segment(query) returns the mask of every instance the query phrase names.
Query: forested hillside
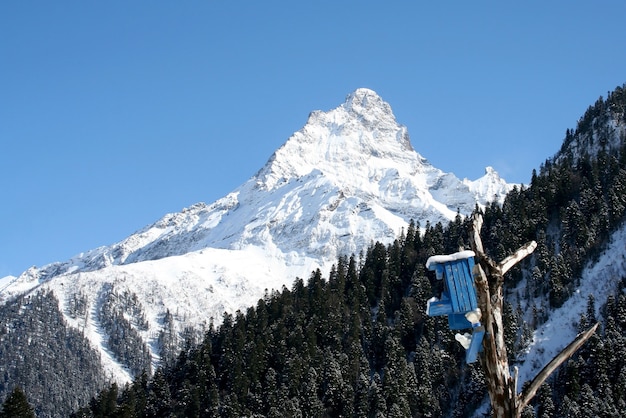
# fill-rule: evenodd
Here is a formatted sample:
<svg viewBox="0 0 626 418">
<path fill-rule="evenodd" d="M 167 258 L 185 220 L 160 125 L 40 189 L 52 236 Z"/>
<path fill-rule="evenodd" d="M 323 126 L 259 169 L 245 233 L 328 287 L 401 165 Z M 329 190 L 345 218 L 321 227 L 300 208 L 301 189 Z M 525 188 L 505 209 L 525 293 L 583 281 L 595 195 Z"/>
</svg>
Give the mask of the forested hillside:
<svg viewBox="0 0 626 418">
<path fill-rule="evenodd" d="M 58 301 L 51 293 L 41 292 L 34 296 L 26 298 L 21 297 L 0 306 L 0 357 L 3 361 L 0 365 L 0 394 L 4 400 L 14 389 L 15 382 L 19 382 L 29 399 L 36 406 L 36 411 L 39 416 L 65 416 L 85 403 L 106 384 L 107 379 L 102 370 L 98 353 L 93 349 L 79 331 L 67 326 L 58 307 Z"/>
<path fill-rule="evenodd" d="M 405 235 L 387 248 L 377 243 L 362 257 L 341 258 L 325 280 L 317 270 L 306 281 L 298 280 L 293 287 L 267 296 L 245 312 L 233 316 L 225 315 L 221 328 L 208 333 L 203 344 L 182 353 L 174 367 L 158 370 L 152 380 L 140 379 L 121 393 L 118 412 L 134 413 L 138 410 L 147 416 L 199 416 L 249 416 L 255 414 L 270 416 L 366 416 L 376 411 L 386 416 L 409 416 L 433 411 L 446 412 L 453 408 L 463 415 L 482 390 L 480 374 L 474 369 L 465 370 L 458 365 L 464 355 L 448 329 L 445 321 L 424 317 L 424 307 L 432 289 L 421 262 L 433 251 L 440 252 L 456 248 L 464 228 L 461 218 L 448 228 L 427 225 L 423 237 L 416 233 L 416 226 L 410 226 Z M 114 405 L 106 400 L 117 398 L 115 387 L 90 404 L 94 414 L 111 414 Z M 79 416 L 89 416 L 88 411 L 80 411 Z"/>
<path fill-rule="evenodd" d="M 469 248 L 467 236 L 469 221 L 459 216 L 448 225 L 411 223 L 390 246 L 374 242 L 364 254 L 340 257 L 331 272 L 316 271 L 287 288 L 267 294 L 256 305 L 234 315 L 225 314 L 221 327 L 209 329 L 200 345 L 191 342 L 172 364 L 157 369 L 153 375 L 145 373 L 126 387 L 111 386 L 74 413 L 76 417 L 107 416 L 132 417 L 196 416 L 337 417 L 470 416 L 487 401 L 484 378 L 478 363 L 464 364 L 464 350 L 455 340 L 445 318 L 425 316 L 426 301 L 437 292 L 438 283 L 424 265 L 428 256 L 456 252 L 461 247 Z M 530 186 L 512 190 L 502 206 L 494 204 L 484 209 L 483 242 L 490 257 L 499 261 L 528 241 L 537 240 L 537 250 L 506 275 L 505 318 L 507 348 L 512 362 L 523 361 L 523 350 L 532 342 L 534 329 L 542 323 L 575 292 L 585 266 L 602 256 L 612 232 L 624 227 L 626 204 L 626 92 L 622 86 L 590 107 L 574 132 L 568 130 L 561 151 L 533 174 Z M 626 283 L 623 279 L 597 315 L 594 295 L 587 295 L 587 310 L 576 314 L 579 329 L 601 320 L 597 334 L 550 378 L 525 413 L 525 417 L 618 417 L 626 404 Z"/>
</svg>

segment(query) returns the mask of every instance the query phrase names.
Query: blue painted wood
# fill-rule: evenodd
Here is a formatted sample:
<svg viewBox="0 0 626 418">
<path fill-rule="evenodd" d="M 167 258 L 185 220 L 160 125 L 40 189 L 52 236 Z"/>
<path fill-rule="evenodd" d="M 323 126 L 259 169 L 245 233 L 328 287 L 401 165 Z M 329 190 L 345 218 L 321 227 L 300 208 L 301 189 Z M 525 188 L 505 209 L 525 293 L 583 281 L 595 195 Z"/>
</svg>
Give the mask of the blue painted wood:
<svg viewBox="0 0 626 418">
<path fill-rule="evenodd" d="M 472 311 L 477 308 L 477 302 L 476 291 L 472 271 L 474 263 L 472 258 L 468 258 L 444 263 L 443 266 L 439 264 L 436 265 L 436 270 L 443 269 L 443 275 L 447 289 L 449 293 L 453 311 L 459 313 Z"/>
<path fill-rule="evenodd" d="M 472 310 L 477 308 L 476 299 L 476 291 L 474 285 L 473 276 L 471 275 L 468 276 L 466 269 L 465 270 L 466 263 L 462 263 L 464 264 L 459 265 L 459 280 L 462 284 L 463 293 L 464 299 L 464 309 Z"/>
<path fill-rule="evenodd" d="M 453 312 L 452 306 L 449 297 L 444 293 L 440 299 L 434 300 L 428 300 L 427 313 L 430 316 L 439 316 L 452 314 Z"/>
<path fill-rule="evenodd" d="M 452 267 L 452 263 L 448 262 L 443 265 L 444 273 L 445 284 L 446 284 L 449 292 L 452 305 L 454 312 L 462 312 L 461 305 L 459 298 L 459 290 L 457 287 L 457 283 Z"/>
<path fill-rule="evenodd" d="M 472 258 L 467 258 L 465 263 L 462 264 L 463 268 L 463 276 L 465 280 L 468 289 L 469 303 L 473 308 L 471 310 L 477 309 L 478 305 L 477 293 L 473 274 L 474 262 L 473 256 Z"/>
<path fill-rule="evenodd" d="M 466 363 L 470 364 L 476 361 L 482 346 L 482 342 L 484 337 L 485 331 L 484 326 L 479 326 L 473 328 L 472 336 L 469 348 L 466 351 Z"/>
<path fill-rule="evenodd" d="M 449 328 L 453 330 L 472 329 L 470 345 L 466 351 L 466 360 L 468 364 L 476 361 L 481 348 L 485 332 L 484 327 L 479 324 L 472 324 L 466 319 L 465 314 L 478 308 L 477 295 L 473 275 L 474 261 L 473 257 L 454 259 L 454 257 L 444 257 L 444 261 L 438 263 L 430 260 L 427 264 L 430 270 L 434 270 L 438 280 L 443 280 L 443 290 L 439 299 L 433 299 L 428 302 L 427 314 L 431 316 L 448 315 Z"/>
<path fill-rule="evenodd" d="M 434 265 L 434 270 L 436 274 L 436 279 L 439 280 L 443 280 L 444 278 L 444 270 L 445 268 L 443 264 L 440 264 L 438 263 Z"/>
<path fill-rule="evenodd" d="M 449 329 L 454 330 L 459 330 L 471 328 L 472 324 L 467 320 L 464 313 L 452 313 L 448 315 L 448 319 Z"/>
</svg>

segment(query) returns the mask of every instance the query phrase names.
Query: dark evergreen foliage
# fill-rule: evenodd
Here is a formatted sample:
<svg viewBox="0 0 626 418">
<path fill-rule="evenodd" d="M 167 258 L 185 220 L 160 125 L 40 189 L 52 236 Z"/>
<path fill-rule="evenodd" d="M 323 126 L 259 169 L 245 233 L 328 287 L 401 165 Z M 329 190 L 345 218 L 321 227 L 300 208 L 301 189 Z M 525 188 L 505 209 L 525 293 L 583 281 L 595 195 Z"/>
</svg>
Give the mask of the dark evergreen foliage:
<svg viewBox="0 0 626 418">
<path fill-rule="evenodd" d="M 35 418 L 34 412 L 28 401 L 26 396 L 20 387 L 16 387 L 7 398 L 4 402 L 0 411 L 0 418 Z"/>
<path fill-rule="evenodd" d="M 423 235 L 417 234 L 412 223 L 407 233 L 387 247 L 375 243 L 360 262 L 354 257 L 341 257 L 326 279 L 319 270 L 312 273 L 306 284 L 300 279 L 289 289 L 267 295 L 245 313 L 225 314 L 220 329 L 208 331 L 202 343 L 182 352 L 171 367 L 161 367 L 147 383 L 128 386 L 119 394 L 117 412 L 122 410 L 142 416 L 423 416 L 441 416 L 456 407 L 448 401 L 460 392 L 463 355 L 444 323 L 425 316 L 423 303 L 432 295 L 431 277 L 425 275 L 423 265 L 432 248 L 424 248 L 424 241 L 443 249 L 448 229 L 440 225 L 428 226 Z M 102 401 L 95 401 L 77 416 L 91 410 L 94 415 L 103 409 Z M 453 228 L 467 229 L 460 217 Z M 97 399 L 108 399 L 106 390 Z M 146 399 L 140 408 L 135 399 Z M 458 236 L 450 245 L 458 246 Z"/>
<path fill-rule="evenodd" d="M 39 417 L 67 416 L 81 405 L 85 405 L 106 383 L 101 368 L 100 357 L 83 336 L 76 330 L 67 326 L 59 309 L 59 302 L 51 293 L 43 291 L 25 298 L 19 298 L 0 306 L 0 383 L 0 400 L 9 399 L 17 384 L 23 389 Z"/>
<path fill-rule="evenodd" d="M 119 293 L 112 288 L 103 292 L 101 296 L 102 301 L 98 313 L 98 320 L 108 336 L 107 346 L 115 356 L 119 362 L 127 367 L 133 376 L 139 375 L 143 371 L 151 371 L 151 357 L 149 349 L 131 322 L 123 315 L 127 313 L 138 329 L 147 329 L 147 323 L 141 306 L 135 294 L 127 292 Z"/>
</svg>

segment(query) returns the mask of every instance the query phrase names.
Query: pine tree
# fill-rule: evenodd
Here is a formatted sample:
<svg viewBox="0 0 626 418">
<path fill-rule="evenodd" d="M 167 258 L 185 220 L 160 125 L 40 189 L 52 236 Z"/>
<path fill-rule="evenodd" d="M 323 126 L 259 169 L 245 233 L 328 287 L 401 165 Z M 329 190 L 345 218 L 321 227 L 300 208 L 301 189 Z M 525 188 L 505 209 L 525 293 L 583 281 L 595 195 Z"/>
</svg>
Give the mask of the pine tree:
<svg viewBox="0 0 626 418">
<path fill-rule="evenodd" d="M 355 386 L 354 409 L 354 418 L 368 418 L 368 392 L 369 380 L 365 373 L 361 372 L 357 378 L 357 381 Z"/>
<path fill-rule="evenodd" d="M 410 411 L 408 396 L 408 368 L 414 366 L 408 364 L 405 358 L 405 352 L 399 343 L 395 334 L 390 333 L 385 342 L 385 364 L 383 378 L 383 391 L 388 409 L 389 416 L 410 416 Z"/>
<path fill-rule="evenodd" d="M 595 298 L 593 294 L 589 294 L 587 304 L 587 322 L 591 325 L 592 325 L 597 321 L 596 317 Z"/>
<path fill-rule="evenodd" d="M 555 413 L 555 408 L 554 403 L 552 397 L 552 391 L 549 385 L 543 384 L 540 389 L 538 395 L 538 418 L 553 418 Z"/>
<path fill-rule="evenodd" d="M 171 395 L 168 383 L 162 369 L 158 369 L 150 385 L 146 402 L 146 415 L 149 417 L 161 417 L 168 416 L 172 408 L 172 402 Z"/>
<path fill-rule="evenodd" d="M 4 402 L 0 414 L 0 418 L 35 418 L 35 414 L 27 399 L 26 395 L 20 387 L 15 387 L 14 389 Z"/>
<path fill-rule="evenodd" d="M 323 415 L 324 407 L 318 396 L 318 372 L 312 367 L 310 367 L 305 378 L 302 383 L 302 387 L 301 391 L 303 400 L 302 407 L 302 412 L 305 417 L 315 417 Z"/>
<path fill-rule="evenodd" d="M 92 400 L 91 405 L 91 409 L 93 416 L 98 418 L 102 417 L 102 418 L 111 416 L 115 414 L 117 408 L 117 404 L 118 390 L 117 384 L 113 383 L 108 390 L 103 390 L 98 397 Z"/>
<path fill-rule="evenodd" d="M 563 417 L 572 418 L 580 418 L 589 416 L 591 415 L 581 414 L 581 409 L 579 405 L 575 401 L 571 399 L 567 396 L 565 396 L 561 404 L 559 411 L 560 411 L 559 416 Z"/>
<path fill-rule="evenodd" d="M 519 321 L 515 312 L 511 304 L 506 301 L 503 306 L 503 324 L 505 328 L 504 333 L 504 338 L 508 356 L 510 362 L 514 359 L 516 354 L 515 345 L 518 336 L 519 328 Z"/>
<path fill-rule="evenodd" d="M 371 380 L 368 393 L 369 413 L 370 417 L 378 418 L 382 418 L 386 417 L 387 413 L 387 407 L 383 393 L 381 379 L 379 373 L 375 373 Z"/>
<path fill-rule="evenodd" d="M 426 417 L 437 417 L 441 415 L 439 403 L 433 387 L 434 380 L 430 370 L 433 365 L 428 342 L 426 338 L 421 338 L 415 352 L 413 368 L 413 376 L 415 376 L 416 389 L 411 395 L 410 399 L 414 404 L 411 409 L 414 415 Z"/>
<path fill-rule="evenodd" d="M 594 417 L 598 416 L 599 410 L 598 400 L 595 395 L 592 389 L 589 385 L 585 383 L 581 388 L 580 397 L 579 395 L 578 403 L 581 409 L 581 412 L 584 412 L 585 416 Z"/>
<path fill-rule="evenodd" d="M 347 394 L 340 366 L 330 351 L 326 350 L 324 354 L 324 365 L 322 377 L 322 400 L 326 409 L 326 413 L 330 416 L 342 416 L 347 415 L 344 410 L 347 405 L 352 403 L 347 400 Z"/>
</svg>

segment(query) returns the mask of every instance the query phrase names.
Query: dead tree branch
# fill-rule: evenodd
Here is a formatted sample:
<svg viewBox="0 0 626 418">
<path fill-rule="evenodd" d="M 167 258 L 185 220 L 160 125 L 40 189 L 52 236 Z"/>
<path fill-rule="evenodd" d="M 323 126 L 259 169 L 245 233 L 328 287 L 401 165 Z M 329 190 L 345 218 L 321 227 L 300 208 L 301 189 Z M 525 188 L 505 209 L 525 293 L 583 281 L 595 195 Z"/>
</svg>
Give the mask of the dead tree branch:
<svg viewBox="0 0 626 418">
<path fill-rule="evenodd" d="M 513 254 L 501 261 L 498 265 L 500 270 L 500 274 L 503 275 L 512 267 L 519 262 L 524 258 L 529 255 L 536 249 L 537 245 L 536 241 L 531 241 L 519 249 Z"/>
<path fill-rule="evenodd" d="M 595 325 L 586 331 L 581 333 L 564 349 L 549 362 L 535 377 L 527 388 L 520 394 L 518 403 L 520 411 L 526 406 L 535 395 L 539 388 L 545 381 L 557 368 L 574 354 L 595 332 L 598 327 L 599 323 L 596 323 Z"/>
</svg>

